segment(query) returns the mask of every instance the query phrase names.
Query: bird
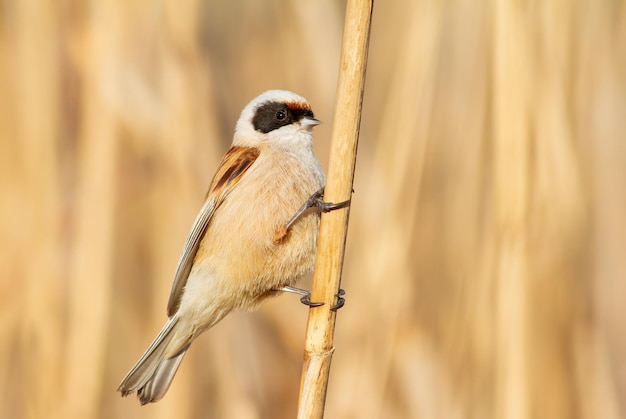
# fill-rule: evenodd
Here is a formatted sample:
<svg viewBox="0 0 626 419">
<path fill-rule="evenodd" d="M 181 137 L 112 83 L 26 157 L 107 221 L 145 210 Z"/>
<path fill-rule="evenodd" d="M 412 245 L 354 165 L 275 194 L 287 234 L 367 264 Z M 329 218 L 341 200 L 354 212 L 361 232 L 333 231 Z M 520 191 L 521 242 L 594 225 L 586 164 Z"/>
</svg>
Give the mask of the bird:
<svg viewBox="0 0 626 419">
<path fill-rule="evenodd" d="M 320 124 L 306 99 L 288 90 L 269 90 L 259 95 L 244 107 L 236 124 L 232 144 L 223 157 L 213 177 L 204 202 L 184 243 L 175 272 L 167 307 L 167 321 L 152 343 L 123 379 L 117 390 L 124 396 L 136 392 L 141 405 L 159 401 L 167 392 L 180 364 L 194 339 L 217 323 L 234 309 L 253 310 L 266 298 L 285 292 L 301 293 L 303 303 L 313 306 L 323 304 L 309 301 L 309 292 L 293 286 L 299 278 L 313 270 L 320 213 L 347 207 L 350 200 L 335 204 L 322 201 L 326 175 L 313 151 L 312 128 Z M 343 299 L 338 295 L 338 303 L 333 309 L 343 305 Z"/>
</svg>

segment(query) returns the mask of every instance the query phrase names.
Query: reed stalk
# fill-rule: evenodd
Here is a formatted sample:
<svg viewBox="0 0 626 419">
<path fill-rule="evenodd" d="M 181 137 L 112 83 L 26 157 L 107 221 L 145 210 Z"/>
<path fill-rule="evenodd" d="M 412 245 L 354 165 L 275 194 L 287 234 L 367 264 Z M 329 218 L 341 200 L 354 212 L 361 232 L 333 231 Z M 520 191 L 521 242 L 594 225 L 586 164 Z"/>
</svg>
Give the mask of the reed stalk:
<svg viewBox="0 0 626 419">
<path fill-rule="evenodd" d="M 325 301 L 324 306 L 310 308 L 307 328 L 298 413 L 298 418 L 322 418 L 323 416 L 331 362 L 334 349 L 333 343 L 336 311 L 331 309 L 336 302 L 340 285 L 348 223 L 349 209 L 335 211 L 322 215 L 318 243 L 318 248 L 312 294 L 313 301 Z M 373 0 L 350 0 L 347 4 L 337 92 L 336 108 L 334 118 L 327 182 L 325 188 L 325 201 L 330 202 L 341 202 L 350 198 L 353 184 L 359 131 Z"/>
</svg>

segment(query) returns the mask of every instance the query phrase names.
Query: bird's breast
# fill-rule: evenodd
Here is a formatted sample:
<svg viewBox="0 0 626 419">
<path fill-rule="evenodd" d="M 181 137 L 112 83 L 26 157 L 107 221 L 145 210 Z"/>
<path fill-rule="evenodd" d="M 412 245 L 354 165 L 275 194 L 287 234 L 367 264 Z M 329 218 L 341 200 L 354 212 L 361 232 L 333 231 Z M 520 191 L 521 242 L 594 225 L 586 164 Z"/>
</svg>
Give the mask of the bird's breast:
<svg viewBox="0 0 626 419">
<path fill-rule="evenodd" d="M 286 153 L 262 153 L 217 209 L 203 238 L 194 263 L 225 284 L 251 296 L 292 283 L 297 278 L 311 271 L 314 265 L 319 218 L 318 211 L 309 211 L 294 224 L 284 237 L 277 241 L 277 234 L 311 195 L 324 185 L 324 175 L 319 164 L 311 152 L 312 162 Z"/>
</svg>

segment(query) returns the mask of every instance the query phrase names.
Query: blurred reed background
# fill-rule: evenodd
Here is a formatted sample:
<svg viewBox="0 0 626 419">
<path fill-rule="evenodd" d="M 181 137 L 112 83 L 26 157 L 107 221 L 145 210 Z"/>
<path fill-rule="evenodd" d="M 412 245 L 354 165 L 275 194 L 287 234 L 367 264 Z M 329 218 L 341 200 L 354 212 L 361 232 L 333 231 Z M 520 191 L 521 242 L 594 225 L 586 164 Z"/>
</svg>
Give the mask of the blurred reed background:
<svg viewBox="0 0 626 419">
<path fill-rule="evenodd" d="M 336 346 L 327 403 L 327 418 L 551 418 L 626 418 L 626 162 L 626 7 L 622 1 L 407 0 L 376 3 L 359 154 L 343 283 L 348 301 L 337 317 Z M 295 416 L 307 311 L 294 296 L 284 295 L 264 305 L 258 313 L 234 313 L 195 343 L 164 401 L 141 408 L 134 398 L 121 399 L 114 389 L 163 324 L 170 283 L 181 247 L 219 159 L 228 146 L 239 111 L 252 98 L 267 88 L 287 88 L 306 96 L 325 125 L 316 128 L 316 151 L 325 165 L 327 158 L 345 2 L 148 0 L 96 2 L 90 1 L 0 1 L 0 360 L 0 418 L 291 418 Z"/>
</svg>

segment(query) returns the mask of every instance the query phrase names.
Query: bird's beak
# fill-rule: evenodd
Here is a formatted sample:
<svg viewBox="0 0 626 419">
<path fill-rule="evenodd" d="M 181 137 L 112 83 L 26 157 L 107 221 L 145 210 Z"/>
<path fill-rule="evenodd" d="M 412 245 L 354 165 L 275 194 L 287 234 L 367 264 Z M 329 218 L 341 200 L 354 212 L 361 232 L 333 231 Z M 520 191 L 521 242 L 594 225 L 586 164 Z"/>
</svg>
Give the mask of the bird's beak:
<svg viewBox="0 0 626 419">
<path fill-rule="evenodd" d="M 305 117 L 301 118 L 300 123 L 302 129 L 311 130 L 312 128 L 313 127 L 318 125 L 322 123 L 323 122 L 313 117 L 307 116 L 303 116 Z"/>
</svg>

